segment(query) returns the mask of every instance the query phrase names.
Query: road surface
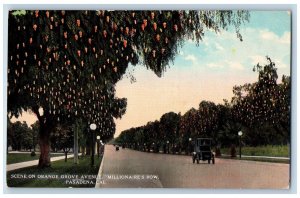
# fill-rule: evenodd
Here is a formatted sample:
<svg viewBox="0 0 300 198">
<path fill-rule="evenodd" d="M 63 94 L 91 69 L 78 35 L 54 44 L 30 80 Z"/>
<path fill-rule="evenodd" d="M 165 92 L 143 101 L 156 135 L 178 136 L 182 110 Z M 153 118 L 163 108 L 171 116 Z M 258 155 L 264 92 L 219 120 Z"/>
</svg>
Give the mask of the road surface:
<svg viewBox="0 0 300 198">
<path fill-rule="evenodd" d="M 115 151 L 115 147 L 111 145 L 106 145 L 103 161 L 99 171 L 101 177 L 96 185 L 96 188 L 162 188 L 201 188 L 210 189 L 214 188 L 255 189 L 287 189 L 289 186 L 289 164 L 273 163 L 225 159 L 216 159 L 216 164 L 212 165 L 203 162 L 199 164 L 193 164 L 190 156 L 161 154 L 143 152 L 120 148 L 120 151 Z"/>
</svg>

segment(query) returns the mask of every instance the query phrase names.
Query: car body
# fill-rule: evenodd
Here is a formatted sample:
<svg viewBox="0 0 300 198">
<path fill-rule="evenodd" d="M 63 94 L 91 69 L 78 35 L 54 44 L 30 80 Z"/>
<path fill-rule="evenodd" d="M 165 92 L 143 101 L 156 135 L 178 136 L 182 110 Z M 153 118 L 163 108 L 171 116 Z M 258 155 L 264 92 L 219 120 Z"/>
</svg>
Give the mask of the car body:
<svg viewBox="0 0 300 198">
<path fill-rule="evenodd" d="M 192 159 L 194 164 L 196 160 L 199 165 L 200 160 L 205 161 L 207 160 L 210 165 L 211 160 L 214 165 L 215 161 L 215 156 L 211 149 L 212 139 L 210 138 L 197 138 L 194 142 L 194 150 L 192 154 Z"/>
</svg>

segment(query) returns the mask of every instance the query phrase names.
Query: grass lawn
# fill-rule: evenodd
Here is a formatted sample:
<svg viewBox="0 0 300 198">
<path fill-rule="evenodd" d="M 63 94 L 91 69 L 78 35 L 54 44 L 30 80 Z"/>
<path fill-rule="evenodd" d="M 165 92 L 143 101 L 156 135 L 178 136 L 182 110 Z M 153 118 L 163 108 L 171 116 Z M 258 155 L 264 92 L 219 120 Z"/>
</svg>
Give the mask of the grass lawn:
<svg viewBox="0 0 300 198">
<path fill-rule="evenodd" d="M 286 145 L 266 145 L 268 146 L 249 147 L 242 147 L 242 155 L 255 156 L 262 156 L 279 157 L 289 157 L 289 153 L 290 148 Z M 222 154 L 225 154 L 230 155 L 230 148 L 222 148 L 221 151 Z M 239 155 L 239 148 L 238 146 L 236 147 L 237 155 Z"/>
<path fill-rule="evenodd" d="M 9 153 L 7 156 L 7 164 L 11 164 L 16 163 L 28 161 L 35 160 L 39 159 L 39 153 L 36 154 L 36 156 L 31 156 L 30 153 Z M 60 154 L 52 154 L 49 156 L 54 157 L 61 156 L 65 155 L 62 153 L 58 153 Z"/>
<path fill-rule="evenodd" d="M 56 161 L 51 163 L 51 167 L 40 169 L 35 166 L 16 170 L 7 172 L 7 183 L 8 187 L 76 187 L 94 187 L 96 182 L 96 177 L 98 173 L 102 157 L 99 158 L 95 155 L 95 166 L 92 168 L 90 164 L 91 160 L 90 156 L 86 156 L 84 157 L 80 157 L 79 164 L 75 165 L 73 162 L 73 158 L 69 158 L 67 162 L 63 160 Z"/>
</svg>

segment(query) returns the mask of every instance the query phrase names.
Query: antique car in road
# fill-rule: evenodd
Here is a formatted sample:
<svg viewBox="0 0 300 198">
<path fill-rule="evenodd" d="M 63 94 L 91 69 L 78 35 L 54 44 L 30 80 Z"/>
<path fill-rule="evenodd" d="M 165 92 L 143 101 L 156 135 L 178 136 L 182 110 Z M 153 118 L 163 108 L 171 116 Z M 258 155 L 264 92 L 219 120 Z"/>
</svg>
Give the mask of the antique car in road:
<svg viewBox="0 0 300 198">
<path fill-rule="evenodd" d="M 212 139 L 210 138 L 197 138 L 194 142 L 194 150 L 192 154 L 192 160 L 194 164 L 196 160 L 199 165 L 200 159 L 201 161 L 205 161 L 207 160 L 209 165 L 212 161 L 213 165 L 215 162 L 215 156 L 211 149 L 212 141 Z"/>
</svg>

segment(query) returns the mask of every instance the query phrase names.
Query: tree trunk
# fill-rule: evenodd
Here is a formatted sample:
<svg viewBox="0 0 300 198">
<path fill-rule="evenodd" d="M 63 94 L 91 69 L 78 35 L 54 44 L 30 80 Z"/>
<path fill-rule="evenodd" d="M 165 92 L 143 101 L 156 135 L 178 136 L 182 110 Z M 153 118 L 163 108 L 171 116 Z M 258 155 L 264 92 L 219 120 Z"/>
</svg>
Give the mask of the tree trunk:
<svg viewBox="0 0 300 198">
<path fill-rule="evenodd" d="M 51 129 L 49 126 L 49 124 L 45 124 L 41 122 L 40 121 L 39 138 L 40 154 L 38 166 L 40 168 L 48 167 L 51 165 L 50 160 L 50 135 Z"/>
<path fill-rule="evenodd" d="M 86 155 L 89 155 L 87 156 L 91 155 L 91 149 L 89 144 L 87 144 L 86 147 Z"/>
<path fill-rule="evenodd" d="M 98 144 L 100 144 L 98 140 L 97 145 L 97 155 L 99 159 L 100 153 L 100 145 Z"/>
<path fill-rule="evenodd" d="M 85 156 L 85 147 L 83 146 L 82 145 L 80 151 L 81 149 L 81 156 Z M 79 159 L 79 156 L 78 157 Z"/>
<path fill-rule="evenodd" d="M 76 127 L 74 131 L 74 152 L 73 150 L 74 154 L 74 163 L 77 164 L 78 164 L 78 128 L 76 123 Z"/>
<path fill-rule="evenodd" d="M 69 152 L 65 152 L 65 162 L 67 162 L 67 153 Z"/>
</svg>

